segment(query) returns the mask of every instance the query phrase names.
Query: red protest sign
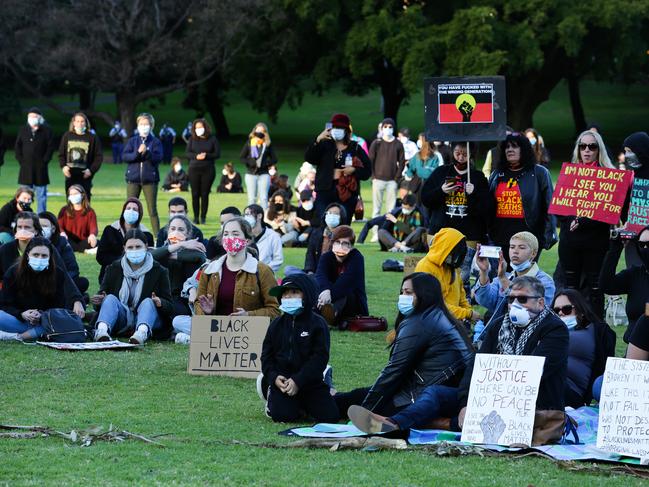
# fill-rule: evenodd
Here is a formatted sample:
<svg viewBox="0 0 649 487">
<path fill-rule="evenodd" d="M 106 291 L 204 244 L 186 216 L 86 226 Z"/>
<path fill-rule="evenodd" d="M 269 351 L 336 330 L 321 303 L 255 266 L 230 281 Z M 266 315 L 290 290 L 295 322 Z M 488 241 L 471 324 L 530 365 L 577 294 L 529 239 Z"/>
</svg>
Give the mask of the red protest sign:
<svg viewBox="0 0 649 487">
<path fill-rule="evenodd" d="M 611 224 L 618 224 L 623 205 L 633 176 L 630 171 L 588 166 L 583 164 L 564 163 L 557 182 L 549 209 L 549 213 L 562 216 L 570 216 L 585 217 Z"/>
</svg>

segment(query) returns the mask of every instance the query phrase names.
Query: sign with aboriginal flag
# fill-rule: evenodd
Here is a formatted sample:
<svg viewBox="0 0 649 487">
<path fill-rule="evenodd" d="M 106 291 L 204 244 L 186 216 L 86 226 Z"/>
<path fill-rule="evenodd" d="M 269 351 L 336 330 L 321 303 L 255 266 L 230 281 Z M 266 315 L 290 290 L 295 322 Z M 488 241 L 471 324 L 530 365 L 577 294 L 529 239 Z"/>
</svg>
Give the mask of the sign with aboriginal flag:
<svg viewBox="0 0 649 487">
<path fill-rule="evenodd" d="M 491 77 L 445 77 L 425 79 L 425 113 L 426 135 L 429 140 L 471 141 L 494 140 L 503 140 L 506 135 L 506 110 L 505 79 L 501 75 Z"/>
<path fill-rule="evenodd" d="M 633 174 L 629 171 L 590 166 L 583 164 L 565 162 L 559 175 L 548 212 L 554 215 L 584 217 L 614 225 L 618 224 L 624 203 L 631 184 Z"/>
</svg>

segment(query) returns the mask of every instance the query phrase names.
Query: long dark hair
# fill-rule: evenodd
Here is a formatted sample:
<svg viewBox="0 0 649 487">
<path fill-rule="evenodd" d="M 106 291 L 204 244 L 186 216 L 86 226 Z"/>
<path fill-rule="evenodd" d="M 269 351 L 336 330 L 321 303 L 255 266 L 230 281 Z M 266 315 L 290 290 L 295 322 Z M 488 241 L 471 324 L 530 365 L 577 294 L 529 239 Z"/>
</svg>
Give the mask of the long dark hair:
<svg viewBox="0 0 649 487">
<path fill-rule="evenodd" d="M 283 206 L 282 211 L 286 217 L 290 212 L 290 202 L 287 193 L 281 189 L 274 192 L 269 200 L 268 204 L 267 213 L 267 217 L 269 220 L 273 220 L 277 217 L 278 213 L 275 209 L 275 202 L 274 204 L 275 197 L 280 196 L 283 198 Z"/>
<path fill-rule="evenodd" d="M 124 203 L 119 217 L 119 221 L 122 232 L 125 232 L 125 222 L 123 214 L 125 210 L 127 205 L 132 202 L 136 204 L 138 207 L 139 218 L 138 219 L 134 226 L 135 227 L 139 228 L 141 222 L 143 217 L 143 206 L 141 201 L 137 198 L 133 197 L 128 197 Z"/>
<path fill-rule="evenodd" d="M 558 291 L 555 295 L 551 306 L 554 307 L 556 301 L 559 296 L 566 296 L 575 310 L 575 313 L 577 317 L 577 328 L 586 328 L 591 323 L 598 323 L 602 321 L 595 313 L 588 302 L 578 290 L 566 288 Z"/>
<path fill-rule="evenodd" d="M 513 143 L 520 148 L 520 164 L 523 169 L 527 169 L 535 166 L 536 162 L 536 158 L 531 145 L 524 133 L 516 132 L 512 132 L 505 137 L 507 138 L 498 144 L 499 156 L 496 161 L 497 163 L 494 169 L 496 171 L 503 171 L 508 168 L 508 164 L 505 153 L 506 147 L 509 143 Z"/>
<path fill-rule="evenodd" d="M 73 184 L 68 189 L 68 197 L 71 189 L 77 190 L 82 196 L 82 200 L 81 204 L 82 208 L 82 214 L 85 215 L 88 213 L 91 208 L 86 191 L 82 186 L 78 184 Z M 65 207 L 65 211 L 69 217 L 74 217 L 74 206 L 68 199 L 68 201 Z"/>
<path fill-rule="evenodd" d="M 43 211 L 38 214 L 39 219 L 45 219 L 49 221 L 53 228 L 53 230 L 49 240 L 52 244 L 56 246 L 60 238 L 60 227 L 58 223 L 58 220 L 54 214 L 48 211 Z"/>
<path fill-rule="evenodd" d="M 35 294 L 42 296 L 53 296 L 56 292 L 56 275 L 57 269 L 55 264 L 52 244 L 46 239 L 42 237 L 34 237 L 28 244 L 18 264 L 16 275 L 16 285 L 18 293 Z M 43 246 L 48 248 L 50 255 L 48 268 L 40 272 L 36 272 L 28 265 L 29 253 L 33 248 L 38 246 Z"/>
</svg>

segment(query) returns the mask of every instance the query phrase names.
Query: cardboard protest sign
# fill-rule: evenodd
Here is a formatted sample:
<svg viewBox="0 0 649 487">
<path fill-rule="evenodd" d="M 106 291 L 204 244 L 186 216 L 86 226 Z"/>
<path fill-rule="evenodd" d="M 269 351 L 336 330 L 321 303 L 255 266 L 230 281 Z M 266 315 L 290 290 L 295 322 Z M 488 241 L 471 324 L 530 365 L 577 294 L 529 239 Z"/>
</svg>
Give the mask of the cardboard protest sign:
<svg viewBox="0 0 649 487">
<path fill-rule="evenodd" d="M 606 365 L 601 394 L 599 412 L 599 424 L 597 434 L 597 448 L 623 455 L 642 458 L 649 458 L 649 362 L 628 359 L 609 357 Z"/>
<path fill-rule="evenodd" d="M 409 275 L 415 272 L 415 268 L 418 263 L 423 257 L 422 255 L 406 255 L 404 258 L 404 275 Z"/>
<path fill-rule="evenodd" d="M 537 398 L 545 357 L 486 354 L 476 354 L 461 439 L 466 442 L 503 445 L 520 444 L 531 445 L 532 439 Z"/>
<path fill-rule="evenodd" d="M 637 233 L 638 233 L 649 224 L 649 179 L 635 179 L 633 184 L 626 228 Z"/>
<path fill-rule="evenodd" d="M 188 373 L 195 375 L 226 375 L 236 377 L 255 378 L 261 371 L 261 356 L 262 346 L 270 321 L 269 317 L 235 316 L 192 316 L 191 338 L 189 354 Z"/>
<path fill-rule="evenodd" d="M 559 176 L 548 212 L 555 215 L 585 217 L 614 225 L 619 222 L 626 195 L 631 183 L 632 173 L 628 171 L 597 167 L 593 167 L 581 164 L 564 163 Z"/>
<path fill-rule="evenodd" d="M 506 105 L 505 78 L 501 76 L 489 77 L 444 77 L 428 78 L 424 80 L 425 122 L 427 139 L 432 140 L 467 141 L 502 140 L 506 135 Z"/>
</svg>

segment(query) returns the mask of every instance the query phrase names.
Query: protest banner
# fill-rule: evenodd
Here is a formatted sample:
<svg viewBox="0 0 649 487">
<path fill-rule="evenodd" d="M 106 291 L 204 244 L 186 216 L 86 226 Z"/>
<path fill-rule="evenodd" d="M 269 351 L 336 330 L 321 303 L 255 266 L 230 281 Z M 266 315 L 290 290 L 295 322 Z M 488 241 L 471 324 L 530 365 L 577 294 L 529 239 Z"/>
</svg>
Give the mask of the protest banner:
<svg viewBox="0 0 649 487">
<path fill-rule="evenodd" d="M 636 178 L 633 183 L 629 210 L 626 229 L 638 233 L 649 224 L 649 179 L 640 179 Z"/>
<path fill-rule="evenodd" d="M 632 173 L 628 171 L 598 167 L 593 167 L 582 164 L 567 163 L 563 164 L 556 186 L 548 212 L 553 215 L 584 217 L 614 225 L 619 223 L 622 210 L 627 192 L 631 184 Z"/>
<path fill-rule="evenodd" d="M 506 103 L 505 78 L 501 76 L 489 77 L 444 77 L 428 78 L 424 80 L 425 123 L 427 140 L 435 140 L 466 141 L 501 140 L 506 136 Z"/>
<path fill-rule="evenodd" d="M 500 355 L 494 354 L 476 354 L 474 367 L 472 375 L 461 440 L 466 442 L 486 444 L 495 444 L 507 446 L 514 444 L 531 445 L 532 441 L 536 403 L 545 357 Z"/>
<path fill-rule="evenodd" d="M 604 450 L 622 455 L 643 458 L 649 458 L 649 362 L 628 359 L 609 357 L 606 364 L 599 407 L 599 419 L 597 435 L 597 447 Z"/>
<path fill-rule="evenodd" d="M 235 377 L 256 378 L 261 371 L 261 356 L 262 346 L 270 321 L 269 317 L 235 316 L 193 316 L 189 352 L 188 374 L 197 375 L 226 375 Z"/>
</svg>

